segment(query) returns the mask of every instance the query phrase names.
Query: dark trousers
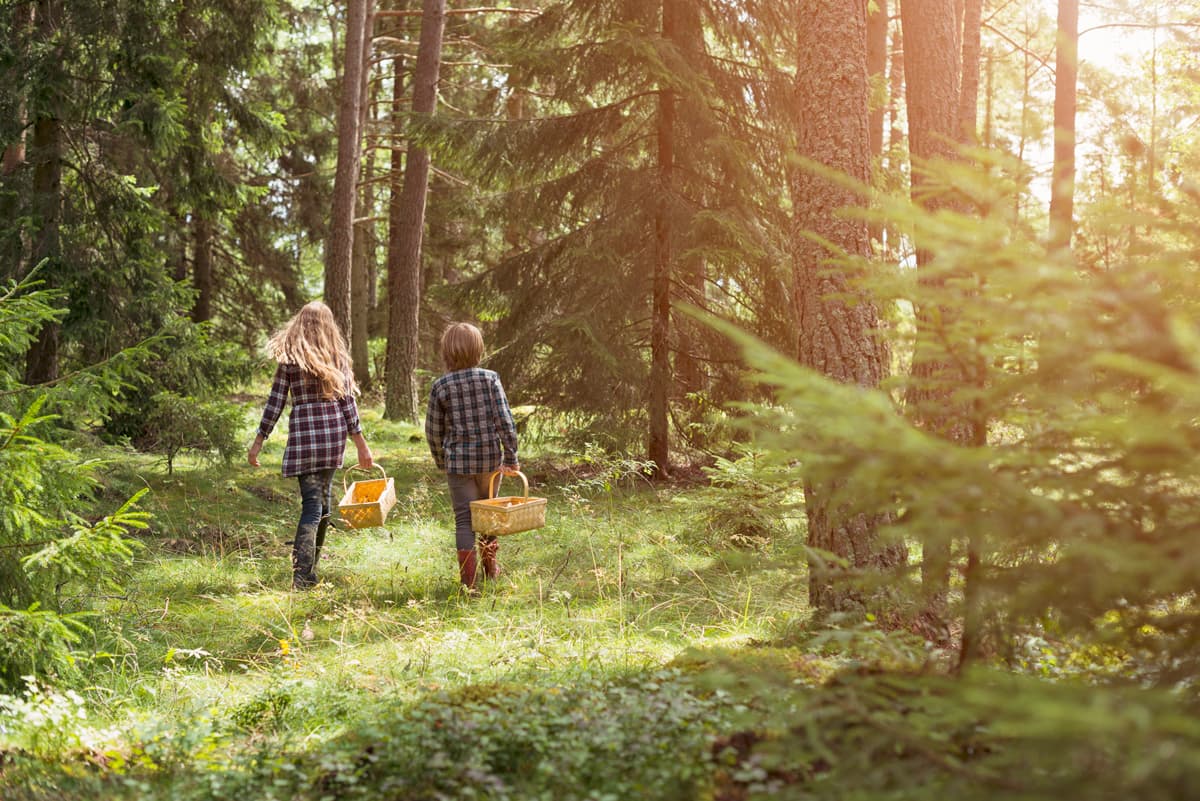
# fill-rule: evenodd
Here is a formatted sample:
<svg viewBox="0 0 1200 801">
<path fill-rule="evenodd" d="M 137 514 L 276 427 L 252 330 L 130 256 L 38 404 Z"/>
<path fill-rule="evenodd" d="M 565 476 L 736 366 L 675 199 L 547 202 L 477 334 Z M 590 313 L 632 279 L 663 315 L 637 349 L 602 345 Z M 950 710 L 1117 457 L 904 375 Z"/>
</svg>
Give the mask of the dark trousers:
<svg viewBox="0 0 1200 801">
<path fill-rule="evenodd" d="M 470 501 L 488 498 L 489 489 L 488 482 L 490 473 L 478 474 L 447 474 L 452 506 L 454 512 L 456 548 L 460 551 L 473 550 L 475 546 L 475 535 L 471 526 Z"/>
<path fill-rule="evenodd" d="M 332 506 L 332 484 L 335 470 L 331 468 L 298 476 L 301 499 L 301 513 L 293 545 L 293 586 L 299 588 L 311 587 L 317 581 L 316 568 L 329 523 Z"/>
</svg>

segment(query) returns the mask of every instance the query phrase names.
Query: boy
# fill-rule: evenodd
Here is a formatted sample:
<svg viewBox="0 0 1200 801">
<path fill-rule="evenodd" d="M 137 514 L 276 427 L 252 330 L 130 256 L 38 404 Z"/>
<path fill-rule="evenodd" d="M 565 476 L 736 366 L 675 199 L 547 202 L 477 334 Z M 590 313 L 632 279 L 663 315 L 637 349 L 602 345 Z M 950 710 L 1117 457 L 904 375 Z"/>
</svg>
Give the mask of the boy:
<svg viewBox="0 0 1200 801">
<path fill-rule="evenodd" d="M 502 384 L 497 373 L 478 367 L 485 349 L 480 329 L 468 323 L 455 323 L 446 328 L 441 341 L 441 353 L 447 372 L 433 383 L 425 423 L 427 440 L 437 467 L 446 472 L 455 519 L 455 534 L 461 584 L 468 594 L 476 594 L 476 540 L 471 525 L 470 502 L 488 497 L 488 477 L 498 469 L 507 476 L 519 471 L 516 429 Z M 485 577 L 492 579 L 499 577 L 498 541 L 495 536 L 480 537 L 479 550 Z"/>
</svg>

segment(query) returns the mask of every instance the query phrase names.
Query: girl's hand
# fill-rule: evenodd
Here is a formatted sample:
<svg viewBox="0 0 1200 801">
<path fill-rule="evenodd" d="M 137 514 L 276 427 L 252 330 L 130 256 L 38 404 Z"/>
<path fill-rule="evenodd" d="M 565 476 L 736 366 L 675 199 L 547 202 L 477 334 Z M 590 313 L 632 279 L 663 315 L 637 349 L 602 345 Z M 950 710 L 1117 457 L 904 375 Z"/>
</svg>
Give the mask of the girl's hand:
<svg viewBox="0 0 1200 801">
<path fill-rule="evenodd" d="M 507 476 L 512 476 L 517 475 L 520 471 L 520 464 L 515 465 L 501 465 L 500 470 L 501 474 Z"/>
<path fill-rule="evenodd" d="M 262 445 L 262 439 L 257 437 L 248 450 L 247 459 L 249 464 L 254 467 L 260 467 L 261 465 L 258 458 Z"/>
<path fill-rule="evenodd" d="M 375 465 L 373 456 L 369 449 L 364 450 L 359 450 L 358 455 L 358 467 L 368 470 L 372 469 Z"/>
</svg>

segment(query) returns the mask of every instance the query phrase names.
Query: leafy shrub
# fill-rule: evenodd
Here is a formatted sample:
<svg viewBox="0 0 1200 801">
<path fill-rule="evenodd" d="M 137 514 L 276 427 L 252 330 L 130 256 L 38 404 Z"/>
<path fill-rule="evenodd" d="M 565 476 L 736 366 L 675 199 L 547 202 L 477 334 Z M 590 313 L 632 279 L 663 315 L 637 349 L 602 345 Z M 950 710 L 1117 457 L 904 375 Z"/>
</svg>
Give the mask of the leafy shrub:
<svg viewBox="0 0 1200 801">
<path fill-rule="evenodd" d="M 206 401 L 198 398 L 181 396 L 166 390 L 153 396 L 146 411 L 145 422 L 137 441 L 141 448 L 164 455 L 169 473 L 173 473 L 174 460 L 181 452 L 187 450 L 207 455 L 214 454 L 227 463 L 239 449 L 238 435 L 243 423 L 242 407 L 222 401 Z"/>
<path fill-rule="evenodd" d="M 791 518 L 802 518 L 802 498 L 795 476 L 754 452 L 749 452 L 736 459 L 717 458 L 713 466 L 703 468 L 710 481 L 710 486 L 675 499 L 690 514 L 692 536 L 694 540 L 716 548 L 730 547 L 757 549 L 764 548 L 788 531 Z"/>
<path fill-rule="evenodd" d="M 1200 727 L 1194 709 L 1169 692 L 1045 682 L 1034 678 L 979 672 L 960 679 L 882 671 L 869 667 L 843 672 L 818 689 L 797 689 L 790 671 L 747 673 L 735 664 L 703 678 L 714 692 L 730 693 L 740 701 L 740 726 L 717 742 L 718 788 L 725 797 L 814 801 L 832 797 L 922 801 L 931 798 L 1044 801 L 1079 798 L 1172 801 L 1187 797 L 1200 779 Z"/>
<path fill-rule="evenodd" d="M 71 652 L 90 629 L 79 615 L 66 615 L 43 609 L 35 602 L 26 610 L 16 610 L 0 604 L 0 690 L 15 691 L 27 679 L 37 676 L 44 678 L 74 678 L 77 674 L 76 664 Z"/>
<path fill-rule="evenodd" d="M 274 686 L 220 718 L 184 718 L 140 727 L 135 739 L 105 755 L 107 770 L 81 771 L 79 750 L 12 755 L 5 775 L 19 786 L 39 784 L 76 798 L 100 792 L 108 799 L 260 799 L 390 799 L 397 801 L 468 798 L 504 800 L 604 801 L 608 799 L 687 800 L 702 796 L 711 779 L 710 742 L 723 710 L 719 696 L 700 698 L 672 672 L 618 682 L 586 677 L 574 685 L 533 688 L 515 685 L 475 686 L 453 692 L 431 691 L 412 704 L 390 699 L 355 704 L 355 714 L 341 722 L 345 733 L 327 741 L 290 739 L 287 725 L 307 702 L 296 684 Z M 231 748 L 226 722 L 253 735 L 246 748 Z M 12 796 L 17 801 L 56 797 L 31 792 Z M 283 739 L 262 739 L 268 731 Z"/>
<path fill-rule="evenodd" d="M 144 527 L 146 514 L 131 511 L 141 492 L 111 515 L 94 522 L 80 516 L 78 507 L 94 488 L 93 474 L 100 463 L 79 458 L 51 440 L 61 416 L 42 413 L 50 401 L 45 394 L 27 400 L 32 391 L 21 386 L 16 372 L 19 354 L 43 323 L 58 315 L 51 307 L 54 294 L 33 289 L 28 283 L 13 285 L 0 299 L 0 354 L 11 357 L 0 363 L 0 386 L 12 388 L 0 397 L 0 627 L 3 631 L 3 645 L 0 649 L 0 690 L 17 688 L 22 676 L 32 675 L 43 681 L 73 673 L 72 647 L 88 629 L 79 615 L 64 615 L 64 592 L 100 587 L 115 588 L 121 570 L 129 564 L 136 544 L 125 536 L 130 528 Z M 101 370 L 74 375 L 54 387 L 54 403 L 66 413 L 70 397 L 104 394 L 120 383 L 123 372 L 111 373 Z M 106 402 L 85 403 L 82 409 L 103 408 Z"/>
<path fill-rule="evenodd" d="M 409 708 L 388 710 L 353 727 L 353 732 L 320 757 L 320 785 L 342 799 L 387 797 L 405 799 L 480 797 L 496 799 L 693 799 L 710 774 L 706 756 L 714 710 L 713 703 L 697 698 L 671 676 L 665 675 L 623 683 L 585 681 L 573 686 L 532 689 L 498 688 L 489 696 L 460 698 L 448 693 L 433 693 Z"/>
<path fill-rule="evenodd" d="M 109 417 L 103 429 L 109 438 L 127 440 L 143 450 L 163 454 L 171 471 L 176 455 L 185 450 L 215 455 L 227 461 L 238 449 L 237 434 L 242 421 L 242 407 L 226 399 L 228 394 L 249 379 L 257 367 L 257 363 L 236 345 L 215 339 L 209 326 L 177 317 L 169 321 L 162 335 L 163 343 L 143 366 L 144 375 L 131 383 L 121 394 L 121 409 Z"/>
</svg>

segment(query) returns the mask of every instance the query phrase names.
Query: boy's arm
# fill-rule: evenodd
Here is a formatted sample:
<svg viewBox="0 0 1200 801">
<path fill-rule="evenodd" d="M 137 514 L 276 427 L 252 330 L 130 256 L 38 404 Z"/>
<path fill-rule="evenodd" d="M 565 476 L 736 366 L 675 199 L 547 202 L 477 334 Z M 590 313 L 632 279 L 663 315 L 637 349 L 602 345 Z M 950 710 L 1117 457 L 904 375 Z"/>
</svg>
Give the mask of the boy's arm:
<svg viewBox="0 0 1200 801">
<path fill-rule="evenodd" d="M 496 410 L 496 426 L 501 442 L 504 453 L 502 467 L 514 469 L 519 469 L 518 450 L 518 440 L 516 428 L 503 386 L 498 377 L 493 381 Z"/>
<path fill-rule="evenodd" d="M 436 388 L 430 393 L 425 422 L 425 432 L 428 445 L 438 470 L 445 470 L 445 456 L 443 446 L 443 438 L 445 431 L 444 419 L 442 406 L 438 398 Z"/>
</svg>

